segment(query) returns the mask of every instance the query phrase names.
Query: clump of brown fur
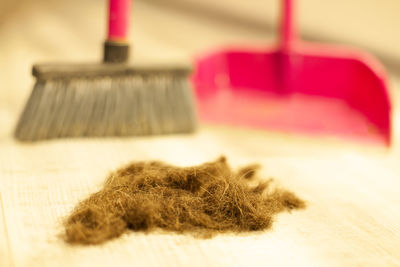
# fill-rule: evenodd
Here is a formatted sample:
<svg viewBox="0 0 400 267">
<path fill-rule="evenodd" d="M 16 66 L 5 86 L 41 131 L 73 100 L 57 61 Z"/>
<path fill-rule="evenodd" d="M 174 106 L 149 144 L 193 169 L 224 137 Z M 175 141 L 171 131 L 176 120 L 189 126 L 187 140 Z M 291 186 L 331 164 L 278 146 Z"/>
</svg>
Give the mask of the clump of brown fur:
<svg viewBox="0 0 400 267">
<path fill-rule="evenodd" d="M 231 170 L 223 156 L 216 161 L 193 167 L 179 168 L 158 161 L 133 163 L 112 173 L 106 181 L 104 188 L 79 204 L 65 222 L 65 240 L 70 243 L 97 244 L 119 236 L 128 229 L 136 231 L 147 231 L 158 228 L 180 233 L 191 233 L 195 235 L 208 236 L 221 232 L 233 232 L 254 231 L 266 229 L 271 226 L 273 215 L 281 211 L 302 208 L 306 205 L 291 192 L 280 189 L 271 190 L 269 182 L 260 182 L 255 186 L 248 185 L 248 180 L 255 176 L 258 165 L 251 165 L 240 170 L 236 173 Z"/>
</svg>

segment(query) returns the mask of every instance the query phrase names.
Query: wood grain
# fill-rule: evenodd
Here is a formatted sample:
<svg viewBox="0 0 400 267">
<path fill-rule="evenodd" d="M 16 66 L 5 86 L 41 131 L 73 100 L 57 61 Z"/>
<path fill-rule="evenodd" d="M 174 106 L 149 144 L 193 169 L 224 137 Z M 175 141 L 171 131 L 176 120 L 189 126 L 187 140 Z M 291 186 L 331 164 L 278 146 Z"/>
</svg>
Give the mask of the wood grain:
<svg viewBox="0 0 400 267">
<path fill-rule="evenodd" d="M 15 142 L 11 134 L 33 83 L 30 71 L 34 62 L 73 62 L 77 61 L 92 62 L 100 59 L 105 29 L 103 19 L 105 2 L 96 0 L 78 1 L 37 0 L 24 2 L 20 9 L 15 9 L 0 26 L 0 35 L 5 42 L 0 42 L 0 126 L 0 197 L 2 208 L 0 215 L 0 266 L 217 266 L 400 266 L 400 168 L 398 164 L 400 153 L 400 128 L 397 104 L 395 108 L 394 144 L 391 150 L 360 145 L 330 138 L 319 138 L 209 125 L 202 125 L 196 134 L 153 137 L 61 140 L 28 144 Z M 128 233 L 117 239 L 100 246 L 68 246 L 59 236 L 63 231 L 62 222 L 77 202 L 100 188 L 105 177 L 112 170 L 130 161 L 157 159 L 181 166 L 187 166 L 214 159 L 224 153 L 234 167 L 259 161 L 263 168 L 261 174 L 264 178 L 274 177 L 279 184 L 295 192 L 309 203 L 307 210 L 278 215 L 271 231 L 241 235 L 223 235 L 204 240 L 186 236 L 164 233 Z M 245 28 L 201 18 L 193 18 L 188 14 L 160 7 L 145 1 L 137 1 L 134 10 L 134 23 L 132 29 L 132 38 L 134 42 L 134 59 L 146 62 L 168 62 L 180 58 L 187 58 L 208 48 L 236 42 L 261 44 L 271 39 L 271 35 L 262 36 Z M 392 76 L 393 100 L 398 103 L 399 78 Z"/>
<path fill-rule="evenodd" d="M 0 266 L 13 266 L 12 259 L 12 255 L 9 237 L 8 230 L 6 223 L 6 220 L 4 206 L 1 193 L 0 194 Z"/>
</svg>

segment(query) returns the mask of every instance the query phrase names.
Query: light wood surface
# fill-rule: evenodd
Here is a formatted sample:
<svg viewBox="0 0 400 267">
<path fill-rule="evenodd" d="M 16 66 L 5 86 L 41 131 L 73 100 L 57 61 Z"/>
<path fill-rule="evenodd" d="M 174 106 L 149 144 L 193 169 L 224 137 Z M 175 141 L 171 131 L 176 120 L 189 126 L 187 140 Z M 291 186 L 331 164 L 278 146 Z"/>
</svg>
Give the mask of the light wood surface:
<svg viewBox="0 0 400 267">
<path fill-rule="evenodd" d="M 0 23 L 0 127 L 0 266 L 400 266 L 400 145 L 400 133 L 397 104 L 395 109 L 394 144 L 390 150 L 360 145 L 329 138 L 318 138 L 216 126 L 202 125 L 196 134 L 158 137 L 60 140 L 33 144 L 21 144 L 12 139 L 11 134 L 22 107 L 31 90 L 33 80 L 29 73 L 32 63 L 47 61 L 95 61 L 100 56 L 104 27 L 104 1 L 91 0 L 81 1 L 21 0 Z M 129 161 L 157 159 L 183 166 L 191 165 L 214 159 L 221 154 L 226 155 L 233 167 L 258 161 L 263 167 L 261 174 L 264 178 L 274 177 L 279 184 L 295 192 L 309 203 L 306 210 L 278 215 L 272 230 L 260 233 L 239 235 L 222 235 L 206 240 L 166 233 L 127 233 L 120 238 L 98 246 L 69 246 L 58 237 L 62 231 L 61 222 L 78 201 L 100 188 L 105 177 L 110 171 Z M 274 36 L 262 36 L 242 28 L 163 9 L 151 3 L 137 1 L 134 11 L 133 36 L 136 59 L 146 61 L 183 59 L 210 46 L 242 41 L 256 43 L 268 41 Z M 400 90 L 398 78 L 392 77 L 393 90 Z M 398 92 L 393 91 L 393 100 L 398 103 Z"/>
</svg>

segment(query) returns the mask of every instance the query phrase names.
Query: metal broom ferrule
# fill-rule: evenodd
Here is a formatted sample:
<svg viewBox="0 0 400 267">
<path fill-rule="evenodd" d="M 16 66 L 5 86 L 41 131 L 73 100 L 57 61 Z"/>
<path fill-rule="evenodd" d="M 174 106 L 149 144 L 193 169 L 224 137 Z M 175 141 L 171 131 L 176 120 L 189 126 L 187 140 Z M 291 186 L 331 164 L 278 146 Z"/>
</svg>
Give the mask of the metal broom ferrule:
<svg viewBox="0 0 400 267">
<path fill-rule="evenodd" d="M 104 49 L 103 62 L 106 63 L 127 63 L 129 59 L 129 57 L 130 47 L 128 43 L 124 42 L 109 41 L 105 41 L 104 45 Z"/>
</svg>

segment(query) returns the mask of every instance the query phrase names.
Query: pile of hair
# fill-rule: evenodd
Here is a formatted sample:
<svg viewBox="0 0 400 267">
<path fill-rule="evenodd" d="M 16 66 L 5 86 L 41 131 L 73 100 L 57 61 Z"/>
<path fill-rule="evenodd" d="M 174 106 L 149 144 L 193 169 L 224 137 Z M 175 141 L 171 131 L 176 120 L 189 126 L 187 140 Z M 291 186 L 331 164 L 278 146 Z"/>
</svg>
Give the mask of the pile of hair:
<svg viewBox="0 0 400 267">
<path fill-rule="evenodd" d="M 239 232 L 263 230 L 269 228 L 272 223 L 273 215 L 282 211 L 303 208 L 306 204 L 291 192 L 271 186 L 271 180 L 266 181 L 254 180 L 258 165 L 251 165 L 234 172 L 227 163 L 224 156 L 213 162 L 207 163 L 197 166 L 180 168 L 156 161 L 132 163 L 110 174 L 105 183 L 104 188 L 78 204 L 69 217 L 65 220 L 65 240 L 70 243 L 97 244 L 119 236 L 128 229 L 136 231 L 149 231 L 155 229 L 162 229 L 179 233 L 190 233 L 196 236 L 209 237 L 216 233 L 227 232 Z"/>
</svg>

